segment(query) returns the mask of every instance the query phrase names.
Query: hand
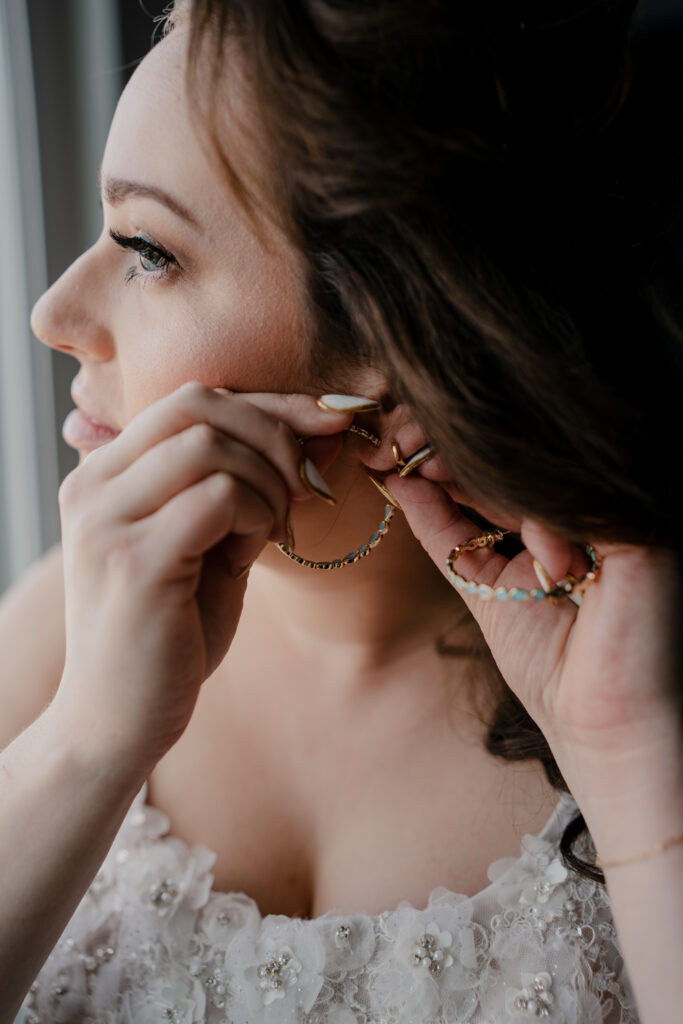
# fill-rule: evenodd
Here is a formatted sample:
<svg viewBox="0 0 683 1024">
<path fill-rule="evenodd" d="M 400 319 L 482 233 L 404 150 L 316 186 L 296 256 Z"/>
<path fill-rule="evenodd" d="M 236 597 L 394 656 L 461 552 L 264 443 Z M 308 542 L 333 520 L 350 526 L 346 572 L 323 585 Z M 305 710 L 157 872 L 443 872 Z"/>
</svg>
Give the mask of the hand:
<svg viewBox="0 0 683 1024">
<path fill-rule="evenodd" d="M 323 411 L 310 396 L 234 395 L 191 382 L 140 412 L 112 442 L 93 451 L 64 481 L 59 492 L 63 542 L 66 614 L 66 656 L 63 679 L 54 702 L 78 737 L 147 771 L 180 736 L 190 719 L 202 682 L 219 665 L 229 647 L 239 620 L 247 580 L 239 572 L 256 558 L 268 540 L 286 540 L 285 521 L 290 501 L 310 498 L 297 470 L 303 454 L 294 434 L 330 435 L 344 429 L 352 417 Z M 311 444 L 336 449 L 340 438 L 322 437 Z"/>
<path fill-rule="evenodd" d="M 678 684 L 679 644 L 675 614 L 680 605 L 678 567 L 675 552 L 599 542 L 595 545 L 604 559 L 600 578 L 587 586 L 580 608 L 567 599 L 518 602 L 487 600 L 458 591 L 480 626 L 503 677 L 541 729 L 576 800 L 618 798 L 630 783 L 645 785 L 645 775 L 656 766 L 657 758 L 674 762 L 680 748 L 675 688 Z M 540 586 L 531 560 L 535 556 L 557 582 L 568 570 L 580 577 L 589 566 L 585 554 L 530 518 L 517 524 L 501 521 L 493 511 L 476 507 L 490 521 L 519 531 L 527 549 L 508 561 L 495 549 L 482 549 L 461 555 L 455 566 L 464 577 L 494 586 L 533 588 Z M 449 550 L 482 532 L 459 507 L 463 500 L 448 484 L 423 477 L 441 475 L 438 459 L 425 464 L 419 473 L 401 479 L 392 474 L 384 481 L 401 504 L 413 532 L 445 575 Z M 676 765 L 668 762 L 661 770 L 671 773 Z"/>
</svg>

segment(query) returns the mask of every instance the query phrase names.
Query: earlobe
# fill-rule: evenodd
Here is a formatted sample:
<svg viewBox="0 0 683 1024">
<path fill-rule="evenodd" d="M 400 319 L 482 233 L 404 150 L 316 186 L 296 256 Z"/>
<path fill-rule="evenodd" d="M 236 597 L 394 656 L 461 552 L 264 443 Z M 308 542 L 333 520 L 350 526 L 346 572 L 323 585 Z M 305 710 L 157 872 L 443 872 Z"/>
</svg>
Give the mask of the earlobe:
<svg viewBox="0 0 683 1024">
<path fill-rule="evenodd" d="M 424 432 L 417 422 L 411 409 L 404 403 L 397 402 L 390 391 L 381 397 L 381 415 L 383 427 L 383 439 L 398 444 L 401 452 L 411 453 L 427 441 Z"/>
</svg>

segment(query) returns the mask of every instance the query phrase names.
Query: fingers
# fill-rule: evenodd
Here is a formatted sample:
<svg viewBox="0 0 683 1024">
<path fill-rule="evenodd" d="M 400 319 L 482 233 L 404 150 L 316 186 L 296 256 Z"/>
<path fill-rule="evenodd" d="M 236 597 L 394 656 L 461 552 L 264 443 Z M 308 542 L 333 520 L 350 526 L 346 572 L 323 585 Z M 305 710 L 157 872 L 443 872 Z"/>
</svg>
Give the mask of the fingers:
<svg viewBox="0 0 683 1024">
<path fill-rule="evenodd" d="M 334 434 L 350 425 L 354 418 L 352 413 L 343 413 L 322 409 L 316 403 L 314 396 L 298 394 L 245 393 L 232 395 L 236 400 L 250 405 L 286 424 L 295 434 L 308 436 Z"/>
<path fill-rule="evenodd" d="M 521 533 L 522 541 L 531 554 L 541 565 L 545 569 L 552 581 L 557 581 L 561 579 L 569 572 L 572 565 L 572 548 L 567 540 L 551 532 L 546 526 L 531 519 L 525 518 L 521 525 Z"/>
<path fill-rule="evenodd" d="M 425 434 L 411 418 L 407 422 L 383 432 L 381 447 L 367 451 L 363 457 L 364 464 L 372 470 L 387 473 L 404 470 L 408 464 L 413 464 L 406 475 L 419 475 L 429 480 L 441 483 L 452 496 L 454 501 L 474 508 L 474 503 L 466 493 L 453 482 L 453 474 L 433 451 Z"/>
<path fill-rule="evenodd" d="M 492 597 L 491 589 L 502 587 L 507 590 L 547 592 L 569 572 L 580 579 L 590 566 L 585 553 L 541 524 L 527 519 L 524 523 L 524 535 L 522 539 L 526 549 L 511 559 L 498 554 L 493 547 L 484 546 L 460 553 L 454 563 L 454 571 L 468 581 L 485 585 L 486 593 L 470 594 L 463 588 L 458 591 L 480 622 L 485 605 L 481 600 L 482 595 Z M 451 550 L 483 535 L 481 527 L 472 522 L 447 492 L 450 488 L 415 477 L 409 479 L 392 476 L 386 482 L 391 492 L 400 502 L 413 532 L 443 574 L 453 582 L 449 574 L 448 560 Z M 569 595 L 574 604 L 581 605 L 581 594 Z"/>
<path fill-rule="evenodd" d="M 418 476 L 400 478 L 392 474 L 385 482 L 390 491 L 399 501 L 413 533 L 444 575 L 448 575 L 446 563 L 450 550 L 483 532 L 474 524 L 450 498 L 439 485 Z M 509 564 L 507 559 L 490 547 L 462 554 L 457 561 L 458 572 L 467 578 L 474 577 L 479 582 L 494 586 L 498 585 L 499 578 Z"/>
<path fill-rule="evenodd" d="M 256 491 L 270 508 L 275 522 L 284 524 L 288 506 L 288 495 L 283 479 L 270 463 L 247 447 L 205 423 L 197 423 L 163 441 L 145 452 L 114 481 L 109 482 L 117 487 L 119 514 L 128 521 L 134 521 L 150 515 L 181 491 L 192 486 L 213 473 L 218 472 L 229 474 Z"/>
<path fill-rule="evenodd" d="M 283 477 L 291 497 L 305 498 L 309 495 L 299 475 L 300 449 L 294 433 L 325 434 L 338 432 L 351 421 L 348 414 L 332 413 L 318 408 L 313 397 L 302 395 L 238 395 L 220 393 L 197 382 L 190 382 L 144 409 L 132 420 L 120 435 L 102 449 L 103 455 L 91 466 L 99 475 L 112 477 L 121 473 L 145 453 L 170 436 L 177 434 L 198 423 L 205 423 L 259 453 Z"/>
<path fill-rule="evenodd" d="M 268 504 L 255 491 L 234 477 L 218 471 L 179 493 L 143 522 L 145 528 L 158 542 L 146 548 L 146 571 L 163 571 L 164 567 L 177 561 L 201 556 L 230 534 L 244 539 L 240 546 L 240 555 L 245 564 L 257 557 L 267 540 L 273 526 L 273 513 Z"/>
<path fill-rule="evenodd" d="M 237 396 L 192 381 L 144 409 L 111 443 L 95 450 L 93 458 L 79 466 L 61 492 L 60 504 L 68 505 L 76 518 L 117 520 L 137 529 L 128 536 L 144 535 L 146 545 L 171 559 L 173 537 L 181 545 L 183 537 L 198 550 L 205 550 L 224 538 L 241 557 L 253 552 L 255 558 L 266 540 L 285 540 L 289 501 L 311 497 L 299 467 L 317 451 L 327 460 L 339 449 L 339 433 L 352 417 L 320 409 L 311 396 Z M 298 432 L 312 435 L 303 450 L 290 424 Z M 97 497 L 91 515 L 83 511 L 89 495 Z M 146 534 L 152 521 L 164 524 L 159 533 Z M 316 471 L 314 478 L 321 492 L 326 490 Z M 193 555 L 176 548 L 181 561 Z M 307 479 L 313 475 L 314 465 L 308 461 Z M 275 418 L 275 411 L 287 420 Z"/>
</svg>

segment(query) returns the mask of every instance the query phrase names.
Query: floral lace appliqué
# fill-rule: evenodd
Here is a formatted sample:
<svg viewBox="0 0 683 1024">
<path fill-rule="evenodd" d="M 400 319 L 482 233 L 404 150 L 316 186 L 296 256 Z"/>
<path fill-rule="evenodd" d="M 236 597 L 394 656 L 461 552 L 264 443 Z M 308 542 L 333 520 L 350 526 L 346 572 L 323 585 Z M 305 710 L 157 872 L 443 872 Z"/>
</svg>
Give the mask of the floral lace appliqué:
<svg viewBox="0 0 683 1024">
<path fill-rule="evenodd" d="M 491 864 L 489 888 L 471 898 L 437 887 L 423 909 L 406 902 L 378 916 L 327 914 L 313 920 L 262 914 L 246 894 L 212 892 L 214 852 L 168 836 L 169 821 L 161 812 L 144 804 L 145 786 L 133 804 L 104 863 L 24 1001 L 17 1024 L 262 1024 L 509 1024 L 543 1020 L 553 1024 L 638 1024 L 603 886 L 569 873 L 558 854 L 559 834 L 576 807 L 568 797 L 559 805 L 552 833 L 523 837 L 520 856 Z M 591 857 L 590 840 L 584 836 L 581 855 Z"/>
</svg>

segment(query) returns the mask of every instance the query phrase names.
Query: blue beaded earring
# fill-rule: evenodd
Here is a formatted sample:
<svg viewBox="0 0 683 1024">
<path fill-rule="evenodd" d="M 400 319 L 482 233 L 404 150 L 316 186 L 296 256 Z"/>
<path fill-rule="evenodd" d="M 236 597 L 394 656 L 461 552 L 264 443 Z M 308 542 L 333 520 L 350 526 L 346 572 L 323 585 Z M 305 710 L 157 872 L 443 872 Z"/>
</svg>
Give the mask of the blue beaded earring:
<svg viewBox="0 0 683 1024">
<path fill-rule="evenodd" d="M 554 583 L 538 563 L 534 560 L 534 568 L 543 586 L 529 590 L 515 587 L 492 587 L 486 584 L 480 584 L 473 580 L 467 580 L 454 570 L 454 563 L 461 554 L 485 547 L 491 547 L 511 531 L 498 528 L 469 540 L 451 550 L 447 559 L 447 574 L 457 589 L 465 593 L 485 599 L 520 602 L 530 600 L 539 601 L 548 598 L 553 604 L 561 597 L 570 597 L 576 603 L 580 603 L 580 597 L 588 584 L 598 579 L 602 563 L 602 558 L 591 544 L 585 544 L 584 549 L 591 561 L 591 568 L 579 579 L 568 573 L 562 580 Z"/>
</svg>

